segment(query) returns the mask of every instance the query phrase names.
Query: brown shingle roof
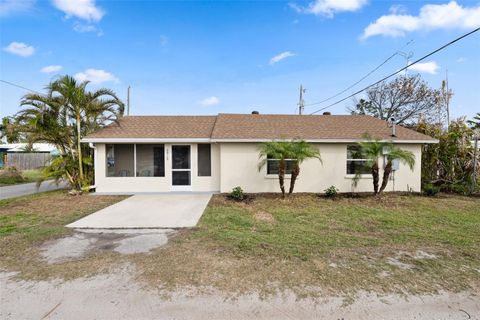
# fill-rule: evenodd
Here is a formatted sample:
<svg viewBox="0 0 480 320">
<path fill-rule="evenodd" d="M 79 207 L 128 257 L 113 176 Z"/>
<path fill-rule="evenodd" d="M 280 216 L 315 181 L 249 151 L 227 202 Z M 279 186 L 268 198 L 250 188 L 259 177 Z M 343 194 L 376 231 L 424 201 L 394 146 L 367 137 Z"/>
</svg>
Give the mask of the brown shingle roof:
<svg viewBox="0 0 480 320">
<path fill-rule="evenodd" d="M 212 139 L 256 139 L 301 138 L 307 140 L 340 139 L 361 139 L 364 134 L 368 132 L 370 136 L 381 139 L 391 139 L 392 129 L 388 127 L 387 122 L 370 116 L 350 115 L 273 115 L 267 114 L 263 115 L 243 114 L 219 114 L 212 135 Z M 430 137 L 404 127 L 396 125 L 396 132 L 397 140 L 435 140 Z"/>
<path fill-rule="evenodd" d="M 87 136 L 84 140 L 95 139 L 142 139 L 171 139 L 210 138 L 214 140 L 263 140 L 301 138 L 307 140 L 360 140 L 366 132 L 375 138 L 386 139 L 392 139 L 391 130 L 385 121 L 369 116 L 337 115 L 301 115 L 243 114 L 220 114 L 216 116 L 125 116 L 117 123 L 112 124 Z M 396 140 L 430 141 L 434 143 L 435 139 L 412 130 L 396 125 Z"/>
<path fill-rule="evenodd" d="M 106 127 L 88 135 L 85 139 L 96 138 L 151 138 L 210 138 L 217 116 L 125 116 L 116 123 L 112 123 Z"/>
</svg>

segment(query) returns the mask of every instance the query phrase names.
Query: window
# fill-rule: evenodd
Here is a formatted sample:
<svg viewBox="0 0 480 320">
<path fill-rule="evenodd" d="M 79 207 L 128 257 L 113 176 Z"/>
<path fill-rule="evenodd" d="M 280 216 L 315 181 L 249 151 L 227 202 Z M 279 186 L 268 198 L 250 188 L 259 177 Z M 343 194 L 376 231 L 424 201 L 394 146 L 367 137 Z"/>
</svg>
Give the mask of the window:
<svg viewBox="0 0 480 320">
<path fill-rule="evenodd" d="M 211 145 L 209 144 L 198 144 L 198 176 L 211 176 Z"/>
<path fill-rule="evenodd" d="M 130 177 L 134 176 L 134 144 L 106 144 L 106 165 L 107 169 L 106 171 L 107 177 Z"/>
<path fill-rule="evenodd" d="M 268 156 L 267 161 L 267 175 L 274 175 L 279 173 L 279 159 L 274 159 Z M 291 174 L 295 160 L 293 159 L 287 159 L 285 160 L 286 164 L 285 174 Z"/>
<path fill-rule="evenodd" d="M 164 145 L 160 144 L 136 144 L 136 177 L 165 177 L 165 158 Z"/>
<path fill-rule="evenodd" d="M 356 174 L 370 174 L 372 169 L 368 166 L 367 159 L 362 155 L 360 147 L 356 145 L 347 146 L 347 174 L 355 175 Z"/>
</svg>

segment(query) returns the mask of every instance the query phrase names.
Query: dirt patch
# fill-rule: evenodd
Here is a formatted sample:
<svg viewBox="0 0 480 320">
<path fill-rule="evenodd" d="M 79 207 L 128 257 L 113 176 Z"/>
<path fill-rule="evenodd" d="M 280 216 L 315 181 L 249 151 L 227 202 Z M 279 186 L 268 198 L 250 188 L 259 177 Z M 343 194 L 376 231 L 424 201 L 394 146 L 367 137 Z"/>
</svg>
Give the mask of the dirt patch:
<svg viewBox="0 0 480 320">
<path fill-rule="evenodd" d="M 257 221 L 269 223 L 275 223 L 275 219 L 273 215 L 272 214 L 265 211 L 254 212 L 254 217 Z"/>
<path fill-rule="evenodd" d="M 378 295 L 374 293 L 360 292 L 353 297 L 323 295 L 320 299 L 299 299 L 293 292 L 286 292 L 282 295 L 263 299 L 254 293 L 242 295 L 233 300 L 213 289 L 210 293 L 191 295 L 188 290 L 174 290 L 167 298 L 157 292 L 140 286 L 134 279 L 137 272 L 132 266 L 124 265 L 108 274 L 87 278 L 80 278 L 69 282 L 47 281 L 16 281 L 11 274 L 0 273 L 0 280 L 3 293 L 0 297 L 0 318 L 8 320 L 19 319 L 42 319 L 48 315 L 48 319 L 160 319 L 194 319 L 198 320 L 217 319 L 243 320 L 250 319 L 323 319 L 327 320 L 350 319 L 366 320 L 377 319 L 450 319 L 454 320 L 477 319 L 480 312 L 480 306 L 478 296 L 471 292 L 452 293 L 444 291 L 434 295 Z"/>
<path fill-rule="evenodd" d="M 166 245 L 168 241 L 168 237 L 173 235 L 176 231 L 169 229 L 164 229 L 154 230 L 152 229 L 147 232 L 142 232 L 142 230 L 130 230 L 130 233 L 123 230 L 116 232 L 116 230 L 109 230 L 105 232 L 95 233 L 95 230 L 85 233 L 76 231 L 73 235 L 55 240 L 49 241 L 42 245 L 41 250 L 41 256 L 47 263 L 51 264 L 82 259 L 92 252 L 100 250 L 105 251 L 111 251 L 122 254 L 128 254 L 147 253 L 156 248 Z"/>
</svg>

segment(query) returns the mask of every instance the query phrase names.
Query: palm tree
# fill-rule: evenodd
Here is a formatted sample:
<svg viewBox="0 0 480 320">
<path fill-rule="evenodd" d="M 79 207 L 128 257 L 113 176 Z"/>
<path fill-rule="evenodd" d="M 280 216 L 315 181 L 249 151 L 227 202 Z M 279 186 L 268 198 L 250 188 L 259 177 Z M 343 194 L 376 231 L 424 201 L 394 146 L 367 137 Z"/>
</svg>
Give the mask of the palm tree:
<svg viewBox="0 0 480 320">
<path fill-rule="evenodd" d="M 16 122 L 20 131 L 28 135 L 29 140 L 48 142 L 54 144 L 60 150 L 63 161 L 65 165 L 59 165 L 62 161 L 56 161 L 56 167 L 65 171 L 74 188 L 79 190 L 88 182 L 84 174 L 84 169 L 91 164 L 91 157 L 84 157 L 84 155 L 90 155 L 91 151 L 85 146 L 82 147 L 81 140 L 87 134 L 105 125 L 123 115 L 124 105 L 112 91 L 107 89 L 101 89 L 91 92 L 86 89 L 88 81 L 79 82 L 70 76 L 64 76 L 48 84 L 46 94 L 28 94 L 23 97 L 20 105 L 28 107 L 16 114 Z M 72 161 L 77 164 L 72 166 Z M 58 174 L 59 170 L 54 171 Z"/>
<path fill-rule="evenodd" d="M 402 163 L 408 165 L 411 170 L 413 170 L 415 163 L 415 157 L 413 153 L 409 151 L 400 149 L 400 148 L 394 146 L 390 146 L 388 152 L 386 156 L 387 163 L 384 169 L 382 184 L 380 188 L 379 193 L 381 193 L 386 187 L 388 183 L 392 170 L 393 161 L 398 160 Z"/>
<path fill-rule="evenodd" d="M 295 140 L 290 143 L 290 159 L 294 159 L 293 167 L 292 170 L 290 183 L 289 194 L 293 192 L 296 180 L 300 172 L 300 164 L 304 161 L 311 158 L 315 158 L 322 162 L 320 155 L 320 151 L 309 144 L 304 140 Z"/>
<path fill-rule="evenodd" d="M 368 135 L 365 135 L 365 141 L 359 143 L 359 144 L 363 158 L 367 159 L 367 165 L 371 168 L 371 172 L 373 180 L 374 194 L 378 194 L 379 186 L 379 168 L 378 159 L 382 156 L 384 147 L 391 144 L 375 139 L 371 139 Z"/>
<path fill-rule="evenodd" d="M 367 161 L 367 165 L 371 167 L 371 171 L 373 180 L 374 195 L 380 194 L 386 187 L 392 170 L 393 160 L 397 159 L 401 162 L 408 165 L 412 171 L 415 163 L 415 157 L 412 152 L 395 147 L 391 142 L 382 141 L 378 139 L 372 139 L 369 135 L 364 135 L 365 141 L 359 143 L 362 155 Z M 387 163 L 385 167 L 382 182 L 379 190 L 379 164 L 378 160 L 385 154 L 383 153 L 387 153 L 386 156 Z"/>
<path fill-rule="evenodd" d="M 266 165 L 269 159 L 278 159 L 279 163 L 278 172 L 279 183 L 282 194 L 282 198 L 285 198 L 285 188 L 284 184 L 286 167 L 286 159 L 288 159 L 291 154 L 290 148 L 290 142 L 286 141 L 272 141 L 270 142 L 262 143 L 259 147 L 259 157 L 261 160 L 258 166 L 259 171 Z"/>
</svg>

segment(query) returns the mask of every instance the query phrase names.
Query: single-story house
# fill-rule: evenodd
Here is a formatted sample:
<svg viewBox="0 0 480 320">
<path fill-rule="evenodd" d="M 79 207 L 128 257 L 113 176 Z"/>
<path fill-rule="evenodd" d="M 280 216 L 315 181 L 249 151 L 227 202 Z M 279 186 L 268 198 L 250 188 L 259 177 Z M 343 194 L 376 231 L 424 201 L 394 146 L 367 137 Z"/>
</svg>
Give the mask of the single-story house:
<svg viewBox="0 0 480 320">
<path fill-rule="evenodd" d="M 413 171 L 401 164 L 397 166 L 386 191 L 421 191 L 421 161 L 422 145 L 439 142 L 432 138 L 401 126 L 396 126 L 394 137 L 392 128 L 387 122 L 370 116 L 354 115 L 286 115 L 252 113 L 248 114 L 219 114 L 215 116 L 124 116 L 119 121 L 86 136 L 82 141 L 94 148 L 95 183 L 96 191 L 102 193 L 130 193 L 183 191 L 206 192 L 230 192 L 235 186 L 240 186 L 247 192 L 279 192 L 278 179 L 278 160 L 269 159 L 267 165 L 259 171 L 259 143 L 282 139 L 302 138 L 320 150 L 323 163 L 315 159 L 304 161 L 295 188 L 295 192 L 322 192 L 332 184 L 342 192 L 353 192 L 353 179 L 358 172 L 360 176 L 355 192 L 373 191 L 370 171 L 365 167 L 365 160 L 358 156 L 356 143 L 363 140 L 365 132 L 373 137 L 393 142 L 401 148 L 413 152 L 417 160 Z"/>
</svg>

